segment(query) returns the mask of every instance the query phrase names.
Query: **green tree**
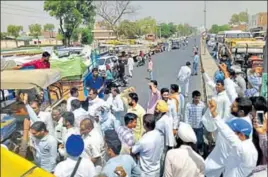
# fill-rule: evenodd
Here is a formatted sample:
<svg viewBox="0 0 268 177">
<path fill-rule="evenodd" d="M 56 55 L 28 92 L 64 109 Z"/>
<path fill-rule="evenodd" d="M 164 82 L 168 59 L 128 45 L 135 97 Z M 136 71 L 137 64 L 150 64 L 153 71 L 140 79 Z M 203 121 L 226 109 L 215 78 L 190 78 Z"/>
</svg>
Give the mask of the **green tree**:
<svg viewBox="0 0 268 177">
<path fill-rule="evenodd" d="M 93 30 L 88 27 L 87 28 L 83 28 L 81 32 L 81 43 L 84 44 L 90 45 L 93 41 L 93 35 L 91 31 Z"/>
<path fill-rule="evenodd" d="M 155 33 L 157 29 L 157 23 L 155 19 L 151 17 L 146 17 L 144 18 L 136 21 L 136 22 L 138 30 L 139 37 L 140 36 L 145 35 L 151 33 Z"/>
<path fill-rule="evenodd" d="M 53 32 L 55 28 L 54 24 L 45 24 L 44 27 L 44 31 L 49 32 L 50 39 L 51 38 L 55 37 L 53 36 Z"/>
<path fill-rule="evenodd" d="M 23 27 L 21 26 L 13 25 L 9 25 L 7 28 L 7 32 L 9 35 L 14 37 L 16 42 L 16 47 L 18 47 L 18 44 L 17 39 L 19 36 L 20 31 L 24 30 L 23 29 Z"/>
<path fill-rule="evenodd" d="M 127 38 L 131 39 L 136 38 L 139 33 L 139 30 L 137 22 L 132 22 L 128 20 L 125 20 L 121 22 L 120 23 L 117 29 L 119 35 L 124 37 Z"/>
<path fill-rule="evenodd" d="M 42 28 L 40 24 L 33 24 L 29 25 L 29 27 L 30 35 L 36 38 L 37 38 L 38 46 L 39 44 L 39 37 L 41 34 L 41 32 Z"/>
<path fill-rule="evenodd" d="M 241 22 L 243 22 L 247 23 L 248 21 L 249 14 L 245 11 L 241 12 L 239 14 L 239 21 Z"/>
<path fill-rule="evenodd" d="M 7 32 L 1 32 L 1 40 L 3 40 L 7 38 L 8 34 Z"/>
<path fill-rule="evenodd" d="M 231 28 L 228 24 L 222 25 L 218 26 L 220 25 L 214 24 L 210 27 L 212 28 L 208 31 L 211 33 L 215 33 L 216 34 L 221 31 L 226 31 L 231 29 Z"/>
<path fill-rule="evenodd" d="M 245 11 L 243 11 L 237 14 L 234 14 L 232 15 L 230 20 L 229 23 L 229 24 L 236 25 L 243 23 L 241 22 L 247 23 L 248 21 L 248 13 Z"/>
<path fill-rule="evenodd" d="M 82 24 L 88 26 L 93 26 L 93 25 L 95 21 L 94 19 L 96 14 L 95 11 L 95 6 L 91 3 L 94 1 L 90 0 L 69 1 L 61 0 L 57 1 L 51 0 L 45 0 L 44 5 L 44 10 L 48 12 L 49 12 L 50 15 L 55 17 L 59 20 L 60 24 L 60 29 L 61 33 L 63 36 L 63 40 L 64 44 L 69 46 L 73 35 L 73 32 Z"/>
</svg>

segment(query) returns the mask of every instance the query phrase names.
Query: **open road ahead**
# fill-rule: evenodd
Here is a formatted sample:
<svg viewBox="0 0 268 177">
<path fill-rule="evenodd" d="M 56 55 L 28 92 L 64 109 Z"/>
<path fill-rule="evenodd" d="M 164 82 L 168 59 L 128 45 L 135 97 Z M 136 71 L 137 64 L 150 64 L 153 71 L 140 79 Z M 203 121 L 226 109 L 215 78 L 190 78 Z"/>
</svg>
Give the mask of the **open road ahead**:
<svg viewBox="0 0 268 177">
<path fill-rule="evenodd" d="M 188 47 L 185 47 L 185 49 L 172 50 L 169 52 L 158 53 L 158 54 L 152 56 L 153 61 L 153 65 L 154 79 L 158 81 L 158 86 L 159 90 L 164 87 L 169 88 L 172 83 L 178 84 L 176 80 L 178 72 L 181 66 L 185 65 L 187 61 L 193 62 L 193 46 L 195 45 L 194 38 L 189 39 Z M 149 82 L 146 78 L 148 77 L 147 68 L 147 61 L 144 66 L 140 67 L 134 67 L 133 78 L 129 80 L 129 85 L 135 87 L 139 97 L 139 103 L 146 109 L 149 96 L 149 91 L 148 82 Z M 191 93 L 195 90 L 199 90 L 202 94 L 201 89 L 202 88 L 201 81 L 200 73 L 196 76 L 191 76 L 189 88 L 189 93 L 188 100 L 191 99 Z M 199 37 L 196 37 L 196 43 L 199 47 Z M 128 74 L 127 68 L 125 73 Z"/>
</svg>

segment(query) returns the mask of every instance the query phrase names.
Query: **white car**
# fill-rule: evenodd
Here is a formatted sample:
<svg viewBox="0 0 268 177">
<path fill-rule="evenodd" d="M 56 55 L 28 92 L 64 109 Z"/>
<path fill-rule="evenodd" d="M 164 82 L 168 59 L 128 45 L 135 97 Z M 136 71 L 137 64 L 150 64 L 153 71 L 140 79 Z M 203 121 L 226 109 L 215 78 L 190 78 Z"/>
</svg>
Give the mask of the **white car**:
<svg viewBox="0 0 268 177">
<path fill-rule="evenodd" d="M 111 69 L 112 68 L 114 67 L 114 63 L 113 60 L 118 60 L 118 57 L 116 56 L 104 56 L 100 58 L 97 60 L 97 63 L 99 71 L 104 70 L 106 70 L 106 65 L 109 65 Z"/>
</svg>

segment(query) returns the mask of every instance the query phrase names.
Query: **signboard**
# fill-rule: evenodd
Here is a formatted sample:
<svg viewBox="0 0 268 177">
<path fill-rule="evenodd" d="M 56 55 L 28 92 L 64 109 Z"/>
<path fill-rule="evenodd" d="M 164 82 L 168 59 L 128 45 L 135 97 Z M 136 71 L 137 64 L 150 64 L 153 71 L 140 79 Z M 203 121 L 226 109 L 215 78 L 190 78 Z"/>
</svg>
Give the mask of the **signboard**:
<svg viewBox="0 0 268 177">
<path fill-rule="evenodd" d="M 261 96 L 262 96 L 266 98 L 268 97 L 267 88 L 268 82 L 267 77 L 267 73 L 263 73 L 262 77 L 262 81 Z"/>
</svg>

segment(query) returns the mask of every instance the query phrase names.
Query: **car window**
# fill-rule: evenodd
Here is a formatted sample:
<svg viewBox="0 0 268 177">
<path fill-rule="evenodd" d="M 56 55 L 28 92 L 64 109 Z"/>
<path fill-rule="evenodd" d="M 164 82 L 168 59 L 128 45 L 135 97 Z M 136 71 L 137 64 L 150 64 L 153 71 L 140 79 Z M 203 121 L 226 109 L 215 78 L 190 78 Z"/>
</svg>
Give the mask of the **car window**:
<svg viewBox="0 0 268 177">
<path fill-rule="evenodd" d="M 105 59 L 100 59 L 97 61 L 98 65 L 104 65 L 105 61 Z"/>
<path fill-rule="evenodd" d="M 111 63 L 111 59 L 109 58 L 107 59 L 106 60 L 106 64 L 110 64 Z"/>
</svg>

